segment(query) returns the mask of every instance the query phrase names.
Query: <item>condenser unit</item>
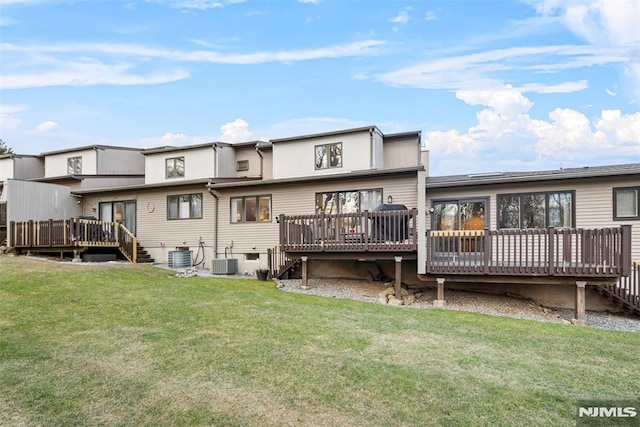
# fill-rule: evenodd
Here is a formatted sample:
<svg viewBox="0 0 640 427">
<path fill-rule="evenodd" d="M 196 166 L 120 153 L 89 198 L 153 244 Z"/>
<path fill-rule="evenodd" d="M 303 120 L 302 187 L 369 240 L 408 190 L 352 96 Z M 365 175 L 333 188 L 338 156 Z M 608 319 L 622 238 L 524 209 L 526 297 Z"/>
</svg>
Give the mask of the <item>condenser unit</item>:
<svg viewBox="0 0 640 427">
<path fill-rule="evenodd" d="M 227 258 L 223 259 L 214 259 L 212 262 L 212 274 L 218 274 L 225 275 L 236 274 L 238 270 L 238 259 L 232 258 Z"/>
<path fill-rule="evenodd" d="M 168 266 L 171 268 L 185 268 L 193 266 L 193 251 L 179 250 L 181 251 L 168 251 Z"/>
</svg>

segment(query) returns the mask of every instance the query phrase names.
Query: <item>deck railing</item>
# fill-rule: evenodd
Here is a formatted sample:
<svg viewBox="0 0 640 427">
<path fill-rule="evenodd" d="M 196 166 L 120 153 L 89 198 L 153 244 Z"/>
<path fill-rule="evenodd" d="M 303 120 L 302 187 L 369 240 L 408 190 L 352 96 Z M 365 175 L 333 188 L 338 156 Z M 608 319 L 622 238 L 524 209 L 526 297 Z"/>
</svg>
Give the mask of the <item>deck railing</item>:
<svg viewBox="0 0 640 427">
<path fill-rule="evenodd" d="M 7 223 L 7 206 L 6 202 L 0 202 L 0 227 L 6 227 Z"/>
<path fill-rule="evenodd" d="M 632 264 L 630 274 L 626 277 L 622 277 L 614 284 L 606 286 L 604 288 L 605 293 L 617 300 L 623 307 L 636 313 L 636 314 L 640 314 L 640 263 L 633 261 Z"/>
<path fill-rule="evenodd" d="M 302 215 L 287 216 L 282 215 L 278 218 L 280 233 L 280 248 L 286 252 L 358 252 L 381 251 L 395 251 L 400 252 L 413 251 L 417 250 L 417 237 L 415 233 L 417 216 L 417 209 L 410 210 L 374 212 L 365 211 L 358 213 Z"/>
<path fill-rule="evenodd" d="M 556 229 L 552 227 L 544 229 L 510 230 L 477 230 L 427 231 L 427 272 L 441 274 L 496 274 L 510 275 L 619 277 L 629 275 L 631 262 L 631 226 L 625 225 L 620 227 L 593 229 Z"/>
<path fill-rule="evenodd" d="M 9 246 L 19 249 L 29 249 L 33 250 L 44 249 L 60 249 L 96 247 L 117 247 L 129 261 L 136 262 L 136 250 L 137 244 L 135 236 L 120 223 L 73 218 L 64 220 L 56 220 L 11 222 L 10 227 L 11 232 Z"/>
</svg>

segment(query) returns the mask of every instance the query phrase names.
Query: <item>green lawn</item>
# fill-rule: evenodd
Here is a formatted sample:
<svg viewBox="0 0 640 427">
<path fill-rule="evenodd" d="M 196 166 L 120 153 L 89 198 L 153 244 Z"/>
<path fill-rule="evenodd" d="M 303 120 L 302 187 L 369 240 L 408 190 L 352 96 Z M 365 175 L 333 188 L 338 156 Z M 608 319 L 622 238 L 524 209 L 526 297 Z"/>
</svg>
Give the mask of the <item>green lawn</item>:
<svg viewBox="0 0 640 427">
<path fill-rule="evenodd" d="M 312 425 L 317 426 L 474 425 L 575 425 L 576 398 L 622 399 L 640 397 L 640 334 L 543 323 L 453 311 L 410 309 L 281 292 L 272 283 L 249 280 L 206 278 L 177 279 L 169 271 L 147 266 L 93 266 L 63 265 L 24 258 L 0 256 L 0 425 L 236 425 L 251 426 Z"/>
</svg>

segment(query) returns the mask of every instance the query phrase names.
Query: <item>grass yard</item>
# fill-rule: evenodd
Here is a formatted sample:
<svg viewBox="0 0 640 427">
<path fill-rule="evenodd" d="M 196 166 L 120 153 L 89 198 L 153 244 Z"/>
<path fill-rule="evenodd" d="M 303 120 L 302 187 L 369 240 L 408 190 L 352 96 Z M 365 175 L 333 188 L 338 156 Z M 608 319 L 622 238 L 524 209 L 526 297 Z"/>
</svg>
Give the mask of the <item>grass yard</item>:
<svg viewBox="0 0 640 427">
<path fill-rule="evenodd" d="M 210 278 L 177 279 L 172 272 L 148 266 L 97 266 L 63 265 L 19 257 L 0 256 L 0 425 L 92 425 L 356 426 L 435 425 L 544 425 L 576 425 L 576 398 L 623 399 L 640 397 L 639 334 L 551 324 L 461 312 L 404 308 L 280 292 L 271 282 Z"/>
</svg>

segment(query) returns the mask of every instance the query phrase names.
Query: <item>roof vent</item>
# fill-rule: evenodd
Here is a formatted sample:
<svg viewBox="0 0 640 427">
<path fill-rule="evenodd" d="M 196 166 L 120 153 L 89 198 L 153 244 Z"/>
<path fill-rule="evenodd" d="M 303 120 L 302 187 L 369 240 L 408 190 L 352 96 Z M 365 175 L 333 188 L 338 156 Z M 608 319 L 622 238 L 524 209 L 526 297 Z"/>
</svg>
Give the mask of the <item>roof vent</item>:
<svg viewBox="0 0 640 427">
<path fill-rule="evenodd" d="M 492 177 L 503 176 L 506 174 L 503 172 L 491 172 L 487 173 L 483 173 L 469 174 L 466 176 L 469 178 L 477 178 Z"/>
</svg>

